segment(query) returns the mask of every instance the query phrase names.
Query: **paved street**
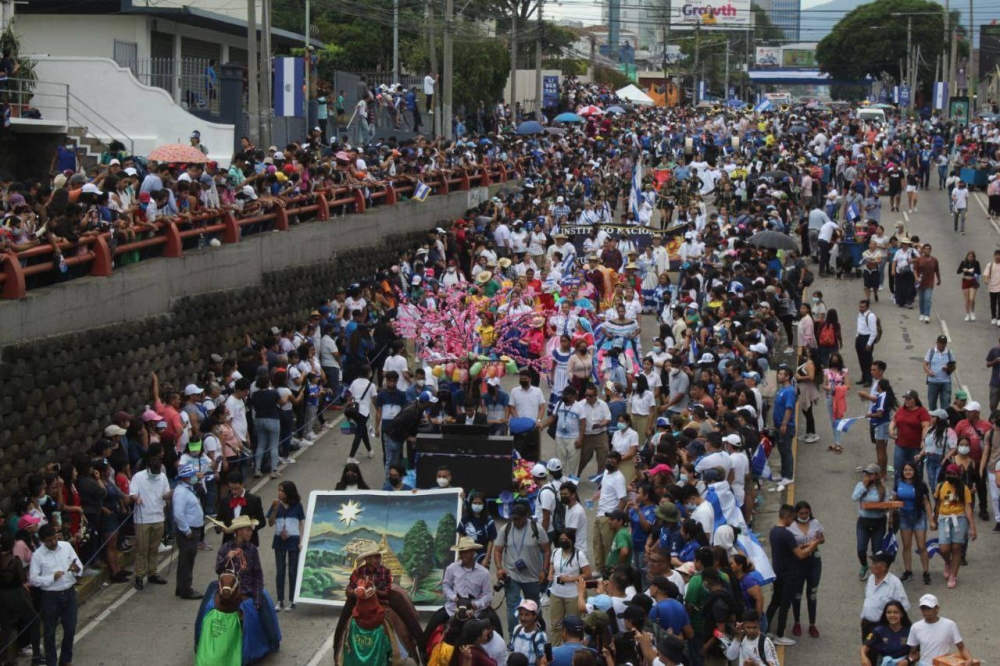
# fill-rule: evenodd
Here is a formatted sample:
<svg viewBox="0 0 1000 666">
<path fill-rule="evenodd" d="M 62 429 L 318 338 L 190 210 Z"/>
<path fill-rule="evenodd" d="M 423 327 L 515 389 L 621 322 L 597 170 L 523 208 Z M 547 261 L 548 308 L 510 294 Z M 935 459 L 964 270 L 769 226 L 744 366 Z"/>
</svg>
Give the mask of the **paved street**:
<svg viewBox="0 0 1000 666">
<path fill-rule="evenodd" d="M 889 363 L 888 375 L 898 394 L 912 387 L 924 394 L 919 361 L 941 331 L 949 335 L 958 362 L 957 381 L 968 388 L 974 399 L 988 402 L 988 375 L 983 360 L 1000 331 L 989 327 L 988 297 L 983 289 L 979 296 L 979 322 L 965 324 L 956 266 L 968 249 L 975 249 L 984 267 L 1000 241 L 1000 232 L 986 220 L 984 196 L 976 195 L 970 207 L 967 237 L 953 234 L 943 193 L 935 189 L 921 193 L 920 212 L 909 217 L 908 229 L 933 245 L 942 268 L 943 284 L 934 294 L 934 309 L 931 324 L 919 323 L 916 310 L 897 309 L 886 297 L 873 309 L 883 320 L 884 334 L 874 356 Z M 806 636 L 784 652 L 786 665 L 856 663 L 859 643 L 859 616 L 865 584 L 858 581 L 854 542 L 856 507 L 849 496 L 858 478 L 855 468 L 874 461 L 874 449 L 868 442 L 866 424 L 859 424 L 845 439 L 845 453 L 839 457 L 828 451 L 830 426 L 824 407 L 817 409 L 819 443 L 799 443 L 797 478 L 789 499 L 810 501 L 826 530 L 827 542 L 821 550 L 825 565 L 819 596 L 819 640 Z M 173 597 L 173 569 L 168 569 L 171 586 L 148 586 L 141 594 L 121 585 L 102 591 L 81 609 L 74 663 L 89 665 L 145 663 L 149 666 L 171 666 L 192 663 L 193 625 L 198 604 Z M 963 569 L 957 590 L 947 590 L 940 574 L 941 559 L 932 560 L 932 585 L 924 586 L 918 579 L 906 585 L 912 604 L 927 591 L 940 596 L 943 615 L 956 620 L 973 654 L 982 657 L 998 643 L 991 635 L 995 606 L 995 566 L 1000 538 L 989 533 L 992 524 L 980 522 L 980 539 L 970 547 L 968 569 Z M 330 637 L 336 622 L 336 610 L 300 604 L 295 612 L 281 612 L 282 651 L 262 664 L 330 664 Z M 347 455 L 349 439 L 334 428 L 284 472 L 306 497 L 311 489 L 332 489 Z M 853 348 L 855 309 L 863 293 L 860 279 L 818 280 L 812 288 L 823 290 L 827 305 L 840 313 L 848 346 L 843 352 L 856 382 L 859 372 Z M 202 589 L 213 578 L 214 552 L 200 552 L 196 565 L 195 588 Z M 272 531 L 265 528 L 261 541 L 264 572 L 269 589 L 274 597 L 274 559 L 270 544 Z M 361 456 L 363 474 L 372 487 L 380 486 L 381 452 L 372 462 Z M 270 480 L 253 488 L 268 506 L 275 497 L 276 482 Z M 849 415 L 860 415 L 864 408 L 857 398 L 850 398 Z M 767 519 L 758 522 L 757 532 L 765 536 L 770 526 Z M 769 518 L 779 498 L 767 493 Z M 883 216 L 888 229 L 900 215 L 893 214 Z M 552 442 L 545 437 L 545 458 L 551 453 Z M 211 533 L 208 541 L 217 547 L 221 538 Z M 644 338 L 648 339 L 653 327 L 645 324 Z M 896 564 L 892 570 L 900 575 L 903 566 Z M 914 609 L 910 617 L 919 620 L 919 611 Z M 592 488 L 588 482 L 583 489 L 588 495 Z"/>
</svg>

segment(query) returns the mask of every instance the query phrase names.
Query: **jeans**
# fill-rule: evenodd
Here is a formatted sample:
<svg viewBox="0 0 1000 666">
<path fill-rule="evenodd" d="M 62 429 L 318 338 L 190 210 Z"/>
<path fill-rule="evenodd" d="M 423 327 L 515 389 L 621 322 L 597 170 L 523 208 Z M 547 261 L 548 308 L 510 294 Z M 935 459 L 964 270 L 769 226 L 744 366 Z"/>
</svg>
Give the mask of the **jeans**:
<svg viewBox="0 0 1000 666">
<path fill-rule="evenodd" d="M 517 626 L 517 608 L 521 601 L 522 593 L 524 599 L 540 603 L 540 583 L 536 580 L 529 583 L 514 581 L 509 575 L 506 580 L 505 595 L 506 599 L 508 628 L 512 628 Z"/>
<path fill-rule="evenodd" d="M 871 349 L 867 348 L 869 335 L 857 335 L 855 341 L 855 348 L 861 370 L 861 384 L 872 382 L 871 371 L 871 367 L 873 358 L 874 344 Z"/>
<path fill-rule="evenodd" d="M 275 549 L 277 598 L 278 602 L 283 602 L 285 598 L 284 592 L 285 588 L 286 564 L 287 561 L 287 572 L 289 584 L 289 592 L 288 597 L 290 602 L 294 603 L 294 594 L 296 583 L 296 578 L 299 553 L 297 549 L 288 550 L 282 549 Z"/>
<path fill-rule="evenodd" d="M 295 424 L 294 411 L 291 409 L 283 410 L 279 410 L 279 422 L 280 426 L 279 433 L 279 456 L 286 457 L 291 453 L 291 442 L 293 435 Z"/>
<path fill-rule="evenodd" d="M 894 478 L 897 482 L 901 478 L 903 465 L 908 462 L 912 462 L 919 453 L 919 447 L 911 448 L 907 448 L 900 446 L 898 441 L 894 447 L 893 456 Z"/>
<path fill-rule="evenodd" d="M 388 478 L 389 467 L 394 464 L 399 464 L 402 459 L 403 445 L 402 441 L 395 440 L 383 432 L 382 441 L 383 439 L 384 465 L 384 474 L 383 479 Z"/>
<path fill-rule="evenodd" d="M 927 382 L 927 395 L 928 403 L 926 408 L 930 411 L 938 408 L 945 409 L 951 404 L 952 388 L 951 382 Z"/>
<path fill-rule="evenodd" d="M 778 576 L 773 583 L 772 597 L 766 611 L 767 624 L 775 629 L 775 636 L 780 637 L 784 636 L 788 612 L 794 598 L 796 587 L 801 588 L 801 583 L 799 577 L 794 575 Z M 777 611 L 777 625 L 772 624 Z"/>
<path fill-rule="evenodd" d="M 939 189 L 943 189 L 947 178 L 947 166 L 938 166 Z"/>
<path fill-rule="evenodd" d="M 868 567 L 868 548 L 870 543 L 872 555 L 881 550 L 886 528 L 886 520 L 885 516 L 878 518 L 867 518 L 858 516 L 856 527 L 857 555 L 862 567 Z"/>
<path fill-rule="evenodd" d="M 931 313 L 932 299 L 934 289 L 932 288 L 923 289 L 918 287 L 917 292 L 919 312 L 921 315 L 929 317 Z"/>
<path fill-rule="evenodd" d="M 792 443 L 795 433 L 795 429 L 789 426 L 785 435 L 781 435 L 779 431 L 777 444 L 781 462 L 780 467 L 781 477 L 784 479 L 794 479 L 794 462 L 792 450 Z"/>
<path fill-rule="evenodd" d="M 935 487 L 941 470 L 942 454 L 933 453 L 929 453 L 925 455 L 925 474 L 924 480 L 928 485 L 928 487 Z"/>
<path fill-rule="evenodd" d="M 967 212 L 967 208 L 963 208 L 961 209 L 955 209 L 953 213 L 954 231 L 958 231 L 965 232 L 965 225 Z"/>
<path fill-rule="evenodd" d="M 363 414 L 359 414 L 359 418 L 353 421 L 355 428 L 355 432 L 350 452 L 349 457 L 353 458 L 357 452 L 359 445 L 363 442 L 367 451 L 371 451 L 371 446 L 368 431 L 368 416 Z"/>
<path fill-rule="evenodd" d="M 77 622 L 78 603 L 75 589 L 71 588 L 57 592 L 41 591 L 41 613 L 44 625 L 44 640 L 46 664 L 52 666 L 71 663 L 73 659 L 73 647 Z M 56 630 L 58 625 L 62 625 L 63 633 L 58 662 L 56 647 Z"/>
<path fill-rule="evenodd" d="M 993 292 L 989 292 L 990 303 L 991 313 L 991 319 L 1000 319 L 1000 292 L 995 293 Z"/>
<path fill-rule="evenodd" d="M 254 453 L 256 469 L 258 473 L 263 471 L 262 464 L 265 451 L 269 452 L 271 471 L 276 472 L 278 468 L 278 450 L 280 435 L 280 420 L 275 418 L 257 418 L 255 421 L 256 449 Z"/>
<path fill-rule="evenodd" d="M 828 414 L 832 425 L 834 421 L 833 412 L 833 394 L 832 391 L 826 395 L 826 401 Z M 843 432 L 839 431 L 835 428 L 833 428 L 833 441 L 834 445 L 841 445 L 843 437 Z"/>
<path fill-rule="evenodd" d="M 823 274 L 831 272 L 830 264 L 831 252 L 832 246 L 830 242 L 823 240 L 818 240 L 819 254 L 819 270 L 821 274 Z"/>
<path fill-rule="evenodd" d="M 820 557 L 811 556 L 800 562 L 802 569 L 802 579 L 797 583 L 792 604 L 794 623 L 799 625 L 801 610 L 802 587 L 805 583 L 809 625 L 816 625 L 817 607 L 817 594 L 822 572 L 822 561 Z"/>
<path fill-rule="evenodd" d="M 326 376 L 328 386 L 331 390 L 334 400 L 340 397 L 340 376 L 341 372 L 339 367 L 329 366 L 322 366 L 322 370 Z"/>
</svg>

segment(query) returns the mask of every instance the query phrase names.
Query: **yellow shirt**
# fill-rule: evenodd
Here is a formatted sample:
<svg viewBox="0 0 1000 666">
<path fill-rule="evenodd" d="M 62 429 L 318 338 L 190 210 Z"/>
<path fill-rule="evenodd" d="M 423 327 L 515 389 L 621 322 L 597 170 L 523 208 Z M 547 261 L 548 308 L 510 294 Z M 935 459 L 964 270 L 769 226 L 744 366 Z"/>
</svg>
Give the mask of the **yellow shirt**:
<svg viewBox="0 0 1000 666">
<path fill-rule="evenodd" d="M 969 487 L 964 487 L 964 501 L 959 498 L 956 487 L 946 480 L 940 484 L 935 492 L 935 499 L 939 501 L 939 510 L 938 512 L 940 516 L 948 516 L 961 515 L 965 513 L 965 505 L 972 503 L 972 497 Z"/>
</svg>

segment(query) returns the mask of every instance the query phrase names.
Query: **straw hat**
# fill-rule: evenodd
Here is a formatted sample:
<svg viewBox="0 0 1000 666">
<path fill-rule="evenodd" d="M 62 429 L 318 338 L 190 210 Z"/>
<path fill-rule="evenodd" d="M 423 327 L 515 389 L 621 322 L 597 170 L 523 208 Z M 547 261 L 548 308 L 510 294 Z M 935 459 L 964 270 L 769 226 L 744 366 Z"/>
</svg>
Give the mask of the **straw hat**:
<svg viewBox="0 0 1000 666">
<path fill-rule="evenodd" d="M 502 268 L 508 268 L 512 265 L 512 261 L 508 258 L 504 257 L 498 260 L 498 265 Z"/>
<path fill-rule="evenodd" d="M 372 545 L 365 550 L 360 553 L 357 557 L 359 560 L 363 560 L 369 557 L 376 556 L 381 556 L 382 554 L 381 550 L 379 549 L 377 545 Z"/>
<path fill-rule="evenodd" d="M 231 525 L 227 526 L 222 522 L 207 516 L 205 518 L 221 528 L 227 533 L 233 533 L 242 528 L 254 528 L 258 526 L 258 521 L 245 515 L 241 515 L 233 519 Z"/>
<path fill-rule="evenodd" d="M 478 550 L 483 549 L 481 545 L 477 543 L 471 538 L 466 536 L 461 536 L 456 545 L 452 546 L 449 550 L 460 552 L 471 550 Z"/>
<path fill-rule="evenodd" d="M 476 282 L 480 284 L 485 284 L 489 282 L 492 277 L 492 273 L 489 271 L 481 271 L 476 277 Z"/>
</svg>

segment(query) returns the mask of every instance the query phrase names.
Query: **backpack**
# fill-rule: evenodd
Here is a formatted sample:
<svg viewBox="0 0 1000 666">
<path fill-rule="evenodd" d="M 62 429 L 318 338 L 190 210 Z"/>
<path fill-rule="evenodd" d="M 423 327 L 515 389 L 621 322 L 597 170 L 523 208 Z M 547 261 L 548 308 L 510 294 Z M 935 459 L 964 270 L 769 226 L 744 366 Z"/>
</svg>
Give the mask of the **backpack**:
<svg viewBox="0 0 1000 666">
<path fill-rule="evenodd" d="M 531 637 L 532 648 L 537 662 L 545 653 L 545 647 L 544 632 L 539 625 Z M 522 626 L 518 625 L 513 631 L 509 642 L 507 646 L 507 650 L 514 651 L 514 640 L 525 633 Z"/>
<path fill-rule="evenodd" d="M 539 498 L 546 489 L 552 492 L 555 498 L 555 507 L 552 512 L 552 520 L 549 527 L 549 533 L 562 532 L 565 528 L 565 524 L 566 506 L 560 500 L 559 494 L 550 484 L 546 484 L 539 492 Z"/>
<path fill-rule="evenodd" d="M 883 332 L 880 318 L 876 317 L 876 336 L 874 340 L 873 345 L 878 343 L 882 336 Z M 867 313 L 865 320 L 867 324 L 868 318 Z"/>
<path fill-rule="evenodd" d="M 836 346 L 836 328 L 834 324 L 826 322 L 823 323 L 818 338 L 818 344 L 820 347 L 831 348 Z"/>
<path fill-rule="evenodd" d="M 539 536 L 539 530 L 537 522 L 533 518 L 529 517 L 528 522 L 531 525 L 532 535 L 537 544 Z M 509 535 L 513 524 L 510 520 L 505 526 L 503 532 L 505 543 L 507 543 L 509 539 Z"/>
</svg>

